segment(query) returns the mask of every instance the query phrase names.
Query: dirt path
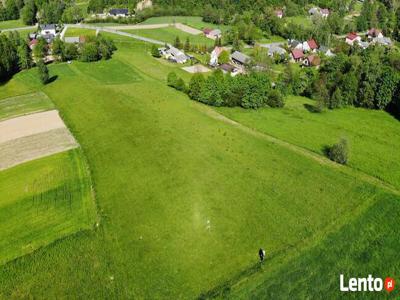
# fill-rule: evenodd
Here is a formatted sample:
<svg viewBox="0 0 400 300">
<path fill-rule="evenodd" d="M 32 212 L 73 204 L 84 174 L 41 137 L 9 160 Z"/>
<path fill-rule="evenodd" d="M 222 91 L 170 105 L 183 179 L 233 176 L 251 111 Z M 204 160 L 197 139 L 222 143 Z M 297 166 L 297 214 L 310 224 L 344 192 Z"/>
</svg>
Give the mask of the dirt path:
<svg viewBox="0 0 400 300">
<path fill-rule="evenodd" d="M 358 178 L 363 181 L 383 189 L 396 195 L 400 195 L 400 191 L 395 187 L 373 176 L 353 168 L 335 163 L 327 158 L 316 153 L 306 149 L 287 142 L 243 125 L 233 120 L 228 118 L 214 110 L 198 103 L 195 103 L 198 109 L 207 115 L 215 119 L 233 126 L 244 132 L 253 136 L 267 141 L 283 147 L 317 162 L 322 165 L 332 168 L 351 176 Z"/>
</svg>

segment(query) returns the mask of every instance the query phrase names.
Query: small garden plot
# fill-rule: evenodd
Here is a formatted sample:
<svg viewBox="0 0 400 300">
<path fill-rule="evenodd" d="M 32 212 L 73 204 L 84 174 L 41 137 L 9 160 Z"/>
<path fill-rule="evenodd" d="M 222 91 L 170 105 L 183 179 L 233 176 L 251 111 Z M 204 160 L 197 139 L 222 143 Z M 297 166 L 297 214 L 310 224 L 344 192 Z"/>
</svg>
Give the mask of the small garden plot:
<svg viewBox="0 0 400 300">
<path fill-rule="evenodd" d="M 198 64 L 199 65 L 196 65 L 188 67 L 183 67 L 182 69 L 190 73 L 203 73 L 210 72 L 210 69 L 202 65 Z"/>
<path fill-rule="evenodd" d="M 78 145 L 59 116 L 57 111 L 53 110 L 10 119 L 0 122 L 0 170 L 8 168 L 27 161 L 50 155 L 56 153 L 65 151 L 69 149 L 78 147 Z"/>
<path fill-rule="evenodd" d="M 24 95 L 2 99 L 0 101 L 0 120 L 2 120 L 17 116 L 22 115 L 29 113 L 49 110 L 54 108 L 54 105 L 47 95 L 42 92 L 37 92 Z"/>
<path fill-rule="evenodd" d="M 77 62 L 75 65 L 81 72 L 90 77 L 101 83 L 106 84 L 125 84 L 137 82 L 141 81 L 142 79 L 138 73 L 128 66 L 122 62 L 113 58 L 112 60 L 95 62 L 96 63 L 87 63 Z"/>
<path fill-rule="evenodd" d="M 0 265 L 25 254 L 29 253 L 58 239 L 81 230 L 91 228 L 96 221 L 96 210 L 92 196 L 89 175 L 80 150 L 71 150 L 71 151 L 58 154 L 34 161 L 0 172 L 0 230 L 1 234 L 0 245 Z"/>
</svg>

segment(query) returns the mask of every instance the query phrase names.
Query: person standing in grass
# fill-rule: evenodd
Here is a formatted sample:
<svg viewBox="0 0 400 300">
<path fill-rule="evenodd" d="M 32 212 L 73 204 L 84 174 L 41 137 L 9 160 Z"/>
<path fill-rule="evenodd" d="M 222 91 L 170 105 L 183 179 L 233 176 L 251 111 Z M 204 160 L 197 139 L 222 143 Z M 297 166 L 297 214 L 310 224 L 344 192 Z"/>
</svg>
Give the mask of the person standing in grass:
<svg viewBox="0 0 400 300">
<path fill-rule="evenodd" d="M 265 258 L 265 250 L 261 248 L 260 247 L 258 254 L 259 254 L 260 262 L 263 262 Z"/>
</svg>

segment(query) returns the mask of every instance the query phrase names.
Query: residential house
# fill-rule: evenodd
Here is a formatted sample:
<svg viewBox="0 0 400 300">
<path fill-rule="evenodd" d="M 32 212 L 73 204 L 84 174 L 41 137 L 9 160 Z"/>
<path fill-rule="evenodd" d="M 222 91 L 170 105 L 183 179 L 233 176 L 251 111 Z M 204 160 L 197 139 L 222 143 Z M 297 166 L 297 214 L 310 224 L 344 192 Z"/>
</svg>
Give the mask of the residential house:
<svg viewBox="0 0 400 300">
<path fill-rule="evenodd" d="M 371 28 L 367 33 L 368 39 L 372 40 L 374 38 L 383 38 L 383 35 L 381 30 L 375 28 Z"/>
<path fill-rule="evenodd" d="M 212 66 L 217 66 L 218 64 L 218 59 L 220 55 L 224 50 L 224 48 L 220 47 L 215 47 L 211 53 L 210 58 L 210 62 L 208 63 Z"/>
<path fill-rule="evenodd" d="M 279 9 L 280 10 L 275 10 L 275 14 L 277 18 L 282 19 L 283 17 L 283 10 Z"/>
<path fill-rule="evenodd" d="M 384 46 L 392 46 L 393 44 L 392 40 L 388 37 L 377 37 L 373 39 L 371 43 L 376 44 L 378 44 Z"/>
<path fill-rule="evenodd" d="M 357 43 L 361 42 L 361 38 L 356 32 L 352 32 L 350 33 L 346 36 L 346 37 L 345 41 L 348 45 L 353 46 L 355 42 Z"/>
<path fill-rule="evenodd" d="M 317 51 L 319 52 L 317 53 L 322 53 L 324 55 L 328 57 L 332 57 L 336 55 L 327 47 L 325 46 L 320 46 Z"/>
<path fill-rule="evenodd" d="M 311 8 L 308 12 L 309 14 L 313 16 L 321 14 L 320 13 L 319 9 L 318 7 L 315 7 Z"/>
<path fill-rule="evenodd" d="M 298 49 L 294 49 L 291 51 L 292 59 L 293 61 L 297 62 L 301 61 L 304 57 L 304 54 L 302 50 Z"/>
<path fill-rule="evenodd" d="M 315 40 L 313 39 L 311 39 L 303 43 L 302 48 L 304 52 L 310 51 L 315 53 L 318 48 L 318 46 Z"/>
<path fill-rule="evenodd" d="M 112 9 L 109 11 L 109 15 L 115 17 L 126 17 L 130 14 L 129 13 L 128 9 L 124 8 L 114 8 L 116 9 Z"/>
<path fill-rule="evenodd" d="M 236 64 L 243 65 L 248 64 L 251 60 L 251 58 L 249 56 L 238 51 L 235 51 L 231 56 L 232 61 L 236 63 Z"/>
<path fill-rule="evenodd" d="M 55 35 L 51 34 L 45 34 L 40 36 L 44 39 L 45 39 L 48 44 L 51 44 L 55 38 Z"/>
<path fill-rule="evenodd" d="M 329 9 L 321 9 L 320 12 L 321 17 L 326 18 L 328 18 L 330 14 L 330 13 Z"/>
<path fill-rule="evenodd" d="M 318 67 L 320 65 L 321 61 L 320 57 L 319 57 L 315 55 L 311 55 L 305 58 L 303 62 L 303 63 L 305 66 L 309 66 L 309 67 L 313 66 Z"/>
<path fill-rule="evenodd" d="M 29 47 L 32 51 L 34 47 L 38 44 L 38 40 L 36 39 L 32 39 L 29 43 Z"/>
<path fill-rule="evenodd" d="M 169 44 L 169 48 L 164 50 L 164 54 L 165 58 L 174 62 L 179 63 L 185 63 L 187 62 L 189 58 L 185 53 L 178 49 L 170 45 Z"/>
<path fill-rule="evenodd" d="M 291 39 L 293 40 L 288 40 L 288 44 L 291 49 L 296 49 L 303 50 L 303 43 L 297 40 L 295 40 Z"/>
<path fill-rule="evenodd" d="M 282 48 L 280 43 L 274 43 L 270 44 L 260 45 L 262 47 L 267 48 L 268 52 L 268 56 L 273 57 L 276 55 L 279 55 L 283 57 L 287 52 L 284 48 Z"/>
<path fill-rule="evenodd" d="M 41 25 L 40 28 L 41 29 L 40 34 L 42 36 L 47 35 L 51 35 L 55 36 L 56 34 L 56 25 L 54 24 L 44 24 L 46 25 Z"/>
<path fill-rule="evenodd" d="M 203 30 L 203 32 L 206 36 L 207 37 L 213 39 L 220 38 L 222 37 L 222 33 L 220 29 L 213 29 L 207 28 Z"/>
</svg>

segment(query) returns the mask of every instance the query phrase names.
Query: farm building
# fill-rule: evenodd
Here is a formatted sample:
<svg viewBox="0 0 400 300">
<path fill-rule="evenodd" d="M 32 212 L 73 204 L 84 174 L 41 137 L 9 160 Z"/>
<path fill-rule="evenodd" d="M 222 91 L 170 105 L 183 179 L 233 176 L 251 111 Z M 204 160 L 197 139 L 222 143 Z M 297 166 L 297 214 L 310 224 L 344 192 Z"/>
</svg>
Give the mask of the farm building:
<svg viewBox="0 0 400 300">
<path fill-rule="evenodd" d="M 238 51 L 235 51 L 231 56 L 232 61 L 240 65 L 244 65 L 249 63 L 251 60 L 251 58 L 249 56 Z"/>
<path fill-rule="evenodd" d="M 123 8 L 115 8 L 117 9 L 112 9 L 109 11 L 109 15 L 115 17 L 127 17 L 129 13 L 128 10 L 129 9 Z"/>
<path fill-rule="evenodd" d="M 163 47 L 158 49 L 161 55 L 167 59 L 174 62 L 178 63 L 182 63 L 182 64 L 187 62 L 189 58 L 185 53 L 178 49 L 170 45 L 169 44 L 168 48 Z"/>
</svg>

